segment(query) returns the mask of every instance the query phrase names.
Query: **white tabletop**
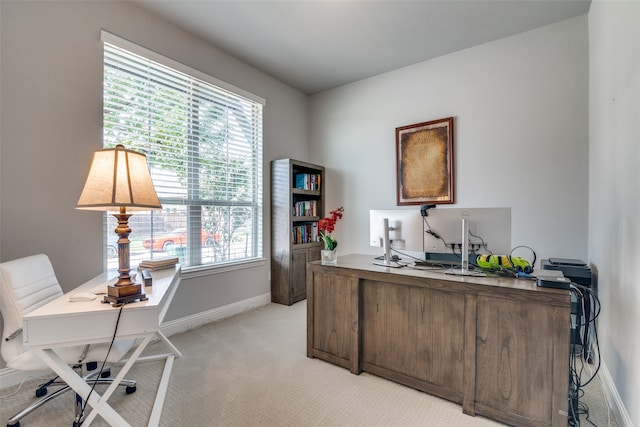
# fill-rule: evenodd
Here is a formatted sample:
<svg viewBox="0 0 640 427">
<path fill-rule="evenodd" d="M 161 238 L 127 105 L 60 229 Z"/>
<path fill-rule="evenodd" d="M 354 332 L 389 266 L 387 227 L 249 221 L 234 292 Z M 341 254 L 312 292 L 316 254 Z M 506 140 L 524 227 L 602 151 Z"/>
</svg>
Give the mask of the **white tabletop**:
<svg viewBox="0 0 640 427">
<path fill-rule="evenodd" d="M 102 274 L 23 317 L 24 345 L 42 348 L 111 341 L 120 309 L 102 302 L 103 295 L 98 294 L 95 300 L 71 302 L 68 297 L 74 293 L 87 292 L 96 292 L 97 288 L 104 286 L 105 294 L 107 284 L 115 282 L 117 277 L 117 271 L 110 271 Z M 118 326 L 117 338 L 132 338 L 141 336 L 158 330 L 180 281 L 180 265 L 173 268 L 152 271 L 152 286 L 144 287 L 144 292 L 148 300 L 125 304 Z"/>
</svg>

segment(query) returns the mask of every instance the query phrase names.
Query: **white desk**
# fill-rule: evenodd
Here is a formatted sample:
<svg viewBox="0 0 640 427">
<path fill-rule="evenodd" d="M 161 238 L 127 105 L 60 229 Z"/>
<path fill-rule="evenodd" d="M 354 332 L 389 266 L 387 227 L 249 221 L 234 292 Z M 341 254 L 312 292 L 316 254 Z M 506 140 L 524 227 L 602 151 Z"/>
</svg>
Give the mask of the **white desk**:
<svg viewBox="0 0 640 427">
<path fill-rule="evenodd" d="M 100 275 L 70 292 L 61 296 L 27 315 L 23 319 L 23 330 L 24 344 L 32 349 L 68 384 L 79 394 L 86 399 L 89 394 L 91 387 L 57 355 L 53 349 L 72 345 L 111 342 L 120 309 L 108 304 L 101 303 L 103 296 L 99 294 L 96 300 L 83 302 L 70 302 L 68 297 L 74 293 L 92 291 L 103 282 L 105 287 L 117 278 L 117 272 L 112 271 Z M 152 272 L 152 286 L 146 287 L 144 292 L 149 300 L 124 305 L 118 326 L 116 340 L 141 338 L 141 340 L 116 377 L 116 381 L 107 388 L 102 396 L 98 395 L 95 390 L 91 395 L 88 402 L 93 409 L 86 418 L 84 424 L 88 426 L 99 413 L 111 425 L 130 426 L 116 411 L 107 404 L 108 399 L 134 363 L 140 361 L 166 359 L 165 366 L 149 421 L 150 426 L 158 426 L 174 358 L 181 357 L 181 353 L 160 330 L 160 326 L 180 282 L 181 266 L 176 267 Z M 158 337 L 169 347 L 170 353 L 141 357 L 141 353 L 154 337 Z"/>
</svg>

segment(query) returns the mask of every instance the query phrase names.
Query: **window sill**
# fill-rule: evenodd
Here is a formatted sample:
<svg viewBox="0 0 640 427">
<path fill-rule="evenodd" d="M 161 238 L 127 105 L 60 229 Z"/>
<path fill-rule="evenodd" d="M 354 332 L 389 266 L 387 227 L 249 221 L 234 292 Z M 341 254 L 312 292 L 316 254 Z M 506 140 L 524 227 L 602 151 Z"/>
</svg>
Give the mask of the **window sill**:
<svg viewBox="0 0 640 427">
<path fill-rule="evenodd" d="M 211 275 L 232 271 L 258 267 L 266 264 L 266 258 L 257 258 L 255 259 L 247 260 L 214 265 L 186 267 L 182 269 L 182 279 L 186 279 Z"/>
</svg>

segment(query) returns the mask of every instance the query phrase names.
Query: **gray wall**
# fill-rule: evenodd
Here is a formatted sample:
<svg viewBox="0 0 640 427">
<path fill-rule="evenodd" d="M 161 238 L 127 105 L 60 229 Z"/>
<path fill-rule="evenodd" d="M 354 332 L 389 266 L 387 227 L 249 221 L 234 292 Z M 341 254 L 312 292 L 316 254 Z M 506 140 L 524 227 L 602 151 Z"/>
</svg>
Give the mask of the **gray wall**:
<svg viewBox="0 0 640 427">
<path fill-rule="evenodd" d="M 583 16 L 380 75 L 313 96 L 310 103 L 310 139 L 312 160 L 327 167 L 327 202 L 329 207 L 345 205 L 344 220 L 336 228 L 341 252 L 380 253 L 380 249 L 369 247 L 369 209 L 396 209 L 396 177 L 395 128 L 402 126 L 453 116 L 455 125 L 455 203 L 450 208 L 510 207 L 512 215 L 511 246 L 528 245 L 536 251 L 539 259 L 553 257 L 587 258 L 588 158 L 588 72 L 587 17 Z"/>
<path fill-rule="evenodd" d="M 264 255 L 268 262 L 258 267 L 183 280 L 166 319 L 176 319 L 270 292 L 269 277 L 269 221 L 270 215 L 269 164 L 274 158 L 289 157 L 305 159 L 307 155 L 307 96 L 295 90 L 129 3 L 116 1 L 64 2 L 4 1 L 0 2 L 2 52 L 0 88 L 1 92 L 0 260 L 5 261 L 37 253 L 48 253 L 65 292 L 72 289 L 102 271 L 102 222 L 101 213 L 75 210 L 75 206 L 84 182 L 93 151 L 101 147 L 102 123 L 102 44 L 98 36 L 101 28 L 267 99 L 264 114 Z"/>
<path fill-rule="evenodd" d="M 600 341 L 606 366 L 603 377 L 604 382 L 614 384 L 619 394 L 610 396 L 610 401 L 624 404 L 629 413 L 621 415 L 626 425 L 640 426 L 640 279 L 638 272 L 640 264 L 640 128 L 637 123 L 640 118 L 640 24 L 640 2 L 594 1 L 591 6 L 589 14 L 590 74 L 590 123 L 589 206 L 589 259 L 598 276 L 598 291 L 603 307 L 599 325 Z"/>
<path fill-rule="evenodd" d="M 101 27 L 268 99 L 265 111 L 265 258 L 269 255 L 269 213 L 268 162 L 275 158 L 290 157 L 322 163 L 327 167 L 328 207 L 345 205 L 345 217 L 336 230 L 341 253 L 373 251 L 368 245 L 368 209 L 395 209 L 395 127 L 453 115 L 456 119 L 456 207 L 512 207 L 512 245 L 527 244 L 537 249 L 539 257 L 564 256 L 587 259 L 598 274 L 603 311 L 600 320 L 600 343 L 605 362 L 602 381 L 611 381 L 614 401 L 631 411 L 623 421 L 640 426 L 640 409 L 634 404 L 640 397 L 640 361 L 637 332 L 640 327 L 640 280 L 634 268 L 640 258 L 638 150 L 640 105 L 639 58 L 639 3 L 593 1 L 588 19 L 577 18 L 391 72 L 314 96 L 307 121 L 307 97 L 130 4 L 115 2 L 0 2 L 2 62 L 0 80 L 1 101 L 0 136 L 0 261 L 40 252 L 48 252 L 66 291 L 98 273 L 102 267 L 101 215 L 74 210 L 92 152 L 101 146 L 101 47 L 98 34 Z M 268 266 L 185 280 L 169 313 L 172 320 L 268 292 Z"/>
<path fill-rule="evenodd" d="M 594 1 L 588 16 L 575 18 L 367 79 L 313 96 L 310 102 L 310 126 L 311 160 L 327 167 L 327 206 L 345 206 L 345 217 L 336 230 L 340 253 L 362 252 L 379 254 L 381 250 L 368 246 L 368 209 L 396 209 L 395 127 L 451 116 L 455 116 L 456 204 L 450 207 L 512 207 L 512 246 L 525 244 L 535 248 L 539 259 L 552 256 L 584 259 L 598 275 L 598 290 L 602 305 L 599 334 L 603 364 L 599 375 L 623 425 L 640 425 L 640 343 L 637 332 L 640 328 L 640 279 L 638 275 L 640 230 L 639 142 L 640 84 L 640 2 Z"/>
</svg>

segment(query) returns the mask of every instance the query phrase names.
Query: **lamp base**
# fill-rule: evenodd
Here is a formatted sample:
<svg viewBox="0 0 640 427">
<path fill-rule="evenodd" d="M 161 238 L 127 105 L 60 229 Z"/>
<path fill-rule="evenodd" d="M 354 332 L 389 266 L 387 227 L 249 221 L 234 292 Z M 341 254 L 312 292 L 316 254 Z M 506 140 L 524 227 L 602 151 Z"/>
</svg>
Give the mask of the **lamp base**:
<svg viewBox="0 0 640 427">
<path fill-rule="evenodd" d="M 144 301 L 148 299 L 143 293 L 139 295 L 135 295 L 123 297 L 112 297 L 108 295 L 104 296 L 103 303 L 110 303 L 118 306 L 122 304 L 126 304 L 140 301 Z"/>
<path fill-rule="evenodd" d="M 144 301 L 148 299 L 144 293 L 142 293 L 142 289 L 140 284 L 132 284 L 128 285 L 123 285 L 119 286 L 109 285 L 107 289 L 109 293 L 104 298 L 103 302 L 106 303 L 121 304 L 125 304 L 138 301 Z"/>
</svg>

